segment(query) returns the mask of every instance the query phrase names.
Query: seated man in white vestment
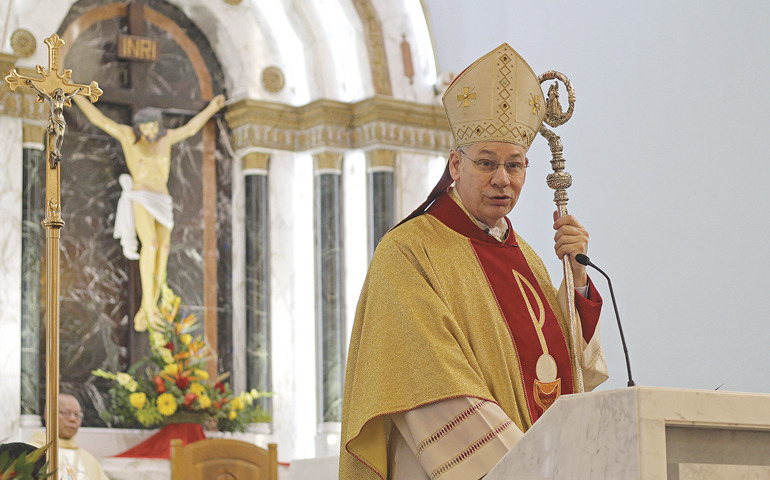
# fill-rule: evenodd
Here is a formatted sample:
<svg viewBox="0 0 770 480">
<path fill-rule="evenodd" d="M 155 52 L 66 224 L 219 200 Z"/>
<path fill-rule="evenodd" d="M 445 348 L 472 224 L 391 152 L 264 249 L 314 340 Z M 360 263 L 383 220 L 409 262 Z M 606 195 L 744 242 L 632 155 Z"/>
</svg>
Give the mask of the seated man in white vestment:
<svg viewBox="0 0 770 480">
<path fill-rule="evenodd" d="M 505 43 L 472 64 L 447 88 L 443 101 L 456 146 L 450 153 L 445 174 L 424 204 L 382 238 L 374 254 L 358 304 L 347 364 L 343 409 L 340 480 L 406 480 L 438 479 L 476 480 L 486 475 L 560 395 L 579 391 L 580 375 L 588 392 L 607 378 L 607 369 L 599 337 L 601 298 L 574 255 L 587 252 L 588 232 L 573 216 L 554 214 L 555 252 L 559 258 L 569 257 L 574 276 L 578 344 L 573 346 L 564 287 L 557 292 L 540 258 L 513 229 L 508 218 L 521 193 L 529 163 L 527 152 L 546 115 L 546 103 L 537 77 L 522 58 Z"/>
<path fill-rule="evenodd" d="M 74 438 L 81 425 L 83 415 L 80 404 L 76 397 L 68 394 L 61 394 L 58 402 L 59 412 L 59 456 L 58 477 L 62 480 L 109 480 L 95 457 L 78 446 Z M 38 431 L 33 433 L 30 443 L 38 447 L 46 445 L 46 435 L 44 431 Z"/>
</svg>

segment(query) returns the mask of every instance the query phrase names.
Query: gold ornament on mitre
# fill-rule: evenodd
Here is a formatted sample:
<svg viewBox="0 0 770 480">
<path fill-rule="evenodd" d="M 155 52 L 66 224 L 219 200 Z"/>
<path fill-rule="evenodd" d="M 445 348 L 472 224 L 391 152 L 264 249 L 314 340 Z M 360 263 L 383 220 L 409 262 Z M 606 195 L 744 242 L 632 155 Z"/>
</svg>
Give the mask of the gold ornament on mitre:
<svg viewBox="0 0 770 480">
<path fill-rule="evenodd" d="M 538 131 L 546 113 L 544 97 L 537 76 L 526 62 L 508 44 L 504 43 L 472 64 L 456 78 L 443 95 L 442 100 L 454 138 L 456 147 L 482 142 L 498 141 L 516 144 L 528 150 Z"/>
</svg>

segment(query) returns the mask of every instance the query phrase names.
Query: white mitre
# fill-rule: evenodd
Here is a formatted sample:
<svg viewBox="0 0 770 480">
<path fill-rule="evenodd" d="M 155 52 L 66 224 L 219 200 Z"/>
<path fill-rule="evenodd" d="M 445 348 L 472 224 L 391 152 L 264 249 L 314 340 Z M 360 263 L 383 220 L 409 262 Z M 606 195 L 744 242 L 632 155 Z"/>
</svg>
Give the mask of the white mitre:
<svg viewBox="0 0 770 480">
<path fill-rule="evenodd" d="M 504 43 L 472 64 L 456 78 L 443 95 L 442 100 L 454 138 L 456 147 L 482 142 L 495 141 L 513 143 L 528 150 L 538 131 L 545 115 L 545 102 L 538 78 L 527 63 L 508 44 Z"/>
</svg>

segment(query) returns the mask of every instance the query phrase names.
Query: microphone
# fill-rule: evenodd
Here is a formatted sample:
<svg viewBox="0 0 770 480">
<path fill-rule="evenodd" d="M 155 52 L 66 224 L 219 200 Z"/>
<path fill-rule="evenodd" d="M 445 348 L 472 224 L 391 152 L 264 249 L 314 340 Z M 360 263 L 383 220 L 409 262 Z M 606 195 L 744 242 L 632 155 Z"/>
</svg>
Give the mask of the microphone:
<svg viewBox="0 0 770 480">
<path fill-rule="evenodd" d="M 630 363 L 628 352 L 619 316 L 611 281 L 608 275 L 590 261 L 589 257 L 583 254 L 577 254 L 574 259 L 579 263 L 586 266 L 591 266 L 603 275 L 607 279 L 610 291 L 617 322 L 620 335 L 625 356 L 625 361 L 627 366 L 628 378 L 628 386 L 630 387 L 636 385 L 632 379 Z"/>
</svg>

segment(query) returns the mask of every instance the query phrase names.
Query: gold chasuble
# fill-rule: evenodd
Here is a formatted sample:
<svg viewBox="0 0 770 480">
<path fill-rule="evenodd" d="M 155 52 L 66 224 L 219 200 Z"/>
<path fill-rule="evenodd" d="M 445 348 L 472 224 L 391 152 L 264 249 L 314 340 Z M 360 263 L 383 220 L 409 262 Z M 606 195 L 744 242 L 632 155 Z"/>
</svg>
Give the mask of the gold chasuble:
<svg viewBox="0 0 770 480">
<path fill-rule="evenodd" d="M 495 402 L 524 433 L 559 395 L 573 393 L 574 366 L 568 331 L 555 290 L 540 258 L 509 226 L 509 236 L 503 244 L 485 234 L 447 192 L 442 193 L 427 212 L 392 229 L 378 244 L 359 300 L 348 358 L 344 398 L 340 479 L 388 479 L 388 442 L 393 424 L 388 415 L 454 397 L 473 397 Z M 601 302 L 598 292 L 591 286 L 588 300 L 579 296 L 577 307 L 582 317 L 581 356 L 588 391 L 606 379 L 606 365 L 598 341 L 597 326 Z"/>
</svg>

